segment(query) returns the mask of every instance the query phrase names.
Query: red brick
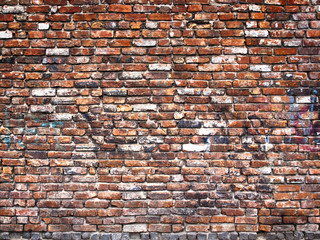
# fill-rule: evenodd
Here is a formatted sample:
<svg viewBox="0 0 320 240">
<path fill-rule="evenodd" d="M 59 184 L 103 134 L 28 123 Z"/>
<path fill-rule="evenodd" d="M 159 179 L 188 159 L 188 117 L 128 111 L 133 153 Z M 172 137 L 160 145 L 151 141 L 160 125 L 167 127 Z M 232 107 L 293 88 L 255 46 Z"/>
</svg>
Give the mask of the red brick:
<svg viewBox="0 0 320 240">
<path fill-rule="evenodd" d="M 129 5 L 125 5 L 111 4 L 113 5 L 109 5 L 108 11 L 111 12 L 132 12 L 132 7 Z"/>
<path fill-rule="evenodd" d="M 309 0 L 288 0 L 288 4 L 291 5 L 297 5 L 295 4 L 300 5 L 308 5 L 309 4 Z"/>
<path fill-rule="evenodd" d="M 45 36 L 45 32 L 39 31 L 32 31 L 28 32 L 28 37 L 33 39 L 44 38 Z"/>
<path fill-rule="evenodd" d="M 15 209 L 0 209 L 0 216 L 13 216 L 15 213 Z"/>
<path fill-rule="evenodd" d="M 117 192 L 99 192 L 98 194 L 98 198 L 103 199 L 112 199 L 112 200 L 116 199 L 120 199 L 121 197 L 121 193 Z"/>
<path fill-rule="evenodd" d="M 46 12 L 50 12 L 50 7 L 48 6 L 30 6 L 32 7 L 28 7 L 27 10 L 28 13 L 39 13 Z"/>
<path fill-rule="evenodd" d="M 295 48 L 287 49 L 289 48 L 283 48 L 279 49 L 275 49 L 275 54 L 278 55 L 293 55 L 297 54 L 297 49 Z"/>
<path fill-rule="evenodd" d="M 96 20 L 97 18 L 97 14 L 90 13 L 84 14 L 77 14 L 77 13 L 73 15 L 73 20 L 76 21 L 89 21 Z"/>
<path fill-rule="evenodd" d="M 153 13 L 148 15 L 148 19 L 152 21 L 167 21 L 171 20 L 171 15 L 169 14 Z"/>
<path fill-rule="evenodd" d="M 222 45 L 227 46 L 244 46 L 245 42 L 244 43 L 244 39 L 222 39 L 221 41 Z"/>
<path fill-rule="evenodd" d="M 76 6 L 68 7 L 63 6 L 59 8 L 59 12 L 62 13 L 72 13 L 81 12 L 81 7 Z"/>
<path fill-rule="evenodd" d="M 38 182 L 38 176 L 29 176 L 31 175 L 27 176 L 25 176 L 19 175 L 21 176 L 16 176 L 15 179 L 15 181 L 20 182 L 30 183 L 33 182 Z"/>
</svg>

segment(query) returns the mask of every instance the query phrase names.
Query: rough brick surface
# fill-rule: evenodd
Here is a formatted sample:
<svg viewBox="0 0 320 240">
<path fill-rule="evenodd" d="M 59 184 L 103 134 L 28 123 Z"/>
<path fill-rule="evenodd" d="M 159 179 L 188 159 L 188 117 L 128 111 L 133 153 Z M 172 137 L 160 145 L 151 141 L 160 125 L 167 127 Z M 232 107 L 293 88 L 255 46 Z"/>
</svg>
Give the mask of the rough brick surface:
<svg viewBox="0 0 320 240">
<path fill-rule="evenodd" d="M 0 0 L 0 239 L 209 239 L 320 239 L 320 47 L 320 0 L 149 0 Z"/>
</svg>

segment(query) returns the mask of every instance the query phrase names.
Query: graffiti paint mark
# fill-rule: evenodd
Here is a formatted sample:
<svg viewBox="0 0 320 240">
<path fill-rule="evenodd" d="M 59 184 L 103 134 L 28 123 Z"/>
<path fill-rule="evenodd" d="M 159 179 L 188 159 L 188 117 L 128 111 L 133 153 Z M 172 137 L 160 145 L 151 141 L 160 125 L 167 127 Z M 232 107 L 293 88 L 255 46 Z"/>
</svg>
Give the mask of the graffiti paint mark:
<svg viewBox="0 0 320 240">
<path fill-rule="evenodd" d="M 206 143 L 207 149 L 206 147 L 206 152 L 210 152 L 210 149 L 211 141 L 210 137 L 207 137 L 206 139 Z"/>
<path fill-rule="evenodd" d="M 23 136 L 21 136 L 21 139 L 14 140 L 12 138 L 10 130 L 9 131 L 10 125 L 9 120 L 10 120 L 8 108 L 5 108 L 5 116 L 4 123 L 3 125 L 5 129 L 5 133 L 3 138 L 3 142 L 8 146 L 8 150 L 12 150 L 14 142 L 15 143 L 17 144 L 19 148 L 25 148 L 26 146 L 23 142 Z M 55 140 L 56 138 L 56 143 L 59 148 L 60 144 L 58 127 L 64 124 L 63 123 L 63 122 L 56 121 L 54 122 L 43 123 L 39 126 L 44 127 L 49 127 L 53 128 L 54 134 Z M 33 129 L 29 129 L 23 128 L 23 133 L 31 133 L 36 136 L 40 134 L 37 128 Z M 31 115 L 31 119 L 37 123 L 41 122 L 40 121 L 39 117 L 35 115 Z M 39 139 L 37 138 L 34 144 L 37 145 L 39 144 Z"/>
<path fill-rule="evenodd" d="M 302 133 L 302 135 L 307 137 L 310 136 L 319 136 L 320 134 L 319 123 L 317 122 L 313 123 L 314 114 L 316 109 L 318 109 L 317 103 L 317 99 L 318 91 L 313 89 L 312 94 L 310 101 L 310 105 L 306 105 L 299 109 L 298 110 L 292 117 L 292 123 L 293 127 L 291 129 L 291 133 L 289 139 L 289 143 L 292 143 L 293 133 L 294 130 L 296 130 L 296 136 L 297 136 L 301 135 L 299 129 L 301 129 Z M 291 107 L 294 111 L 295 107 L 293 104 L 294 102 L 294 97 L 290 95 L 290 102 L 292 103 Z M 310 151 L 317 151 L 320 149 L 317 147 L 310 147 L 309 145 Z M 314 143 L 319 144 L 320 143 L 320 139 L 316 139 Z M 303 119 L 307 119 L 307 122 L 303 120 Z M 307 118 L 304 115 L 306 115 L 308 114 Z"/>
<path fill-rule="evenodd" d="M 11 147 L 11 141 L 9 127 L 9 122 L 8 111 L 6 107 L 5 110 L 5 120 L 6 136 L 4 137 L 4 141 L 7 146 L 8 144 L 8 148 L 10 151 Z"/>
</svg>

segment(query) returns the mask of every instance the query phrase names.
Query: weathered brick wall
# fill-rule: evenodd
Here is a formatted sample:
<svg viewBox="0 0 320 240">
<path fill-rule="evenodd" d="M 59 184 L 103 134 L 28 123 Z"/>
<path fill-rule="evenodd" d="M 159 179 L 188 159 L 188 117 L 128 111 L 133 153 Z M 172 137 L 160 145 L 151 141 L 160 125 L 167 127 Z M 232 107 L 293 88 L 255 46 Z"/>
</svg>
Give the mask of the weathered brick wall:
<svg viewBox="0 0 320 240">
<path fill-rule="evenodd" d="M 320 128 L 319 114 L 320 72 L 320 0 L 107 0 L 0 0 L 0 44 L 1 48 L 0 71 L 0 226 L 1 238 L 68 238 L 116 239 L 121 238 L 206 239 L 254 239 L 258 237 L 297 239 L 320 238 L 320 162 L 319 158 Z"/>
</svg>

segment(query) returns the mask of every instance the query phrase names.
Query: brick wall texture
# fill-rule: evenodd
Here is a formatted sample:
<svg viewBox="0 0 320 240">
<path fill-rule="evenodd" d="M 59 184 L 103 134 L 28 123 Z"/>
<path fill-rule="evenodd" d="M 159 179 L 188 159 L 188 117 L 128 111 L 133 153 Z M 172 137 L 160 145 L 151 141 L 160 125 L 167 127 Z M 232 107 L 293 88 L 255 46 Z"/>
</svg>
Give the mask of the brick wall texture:
<svg viewBox="0 0 320 240">
<path fill-rule="evenodd" d="M 109 239 L 257 239 L 320 239 L 320 120 L 319 116 L 320 74 L 320 0 L 0 0 L 0 238 Z"/>
</svg>

